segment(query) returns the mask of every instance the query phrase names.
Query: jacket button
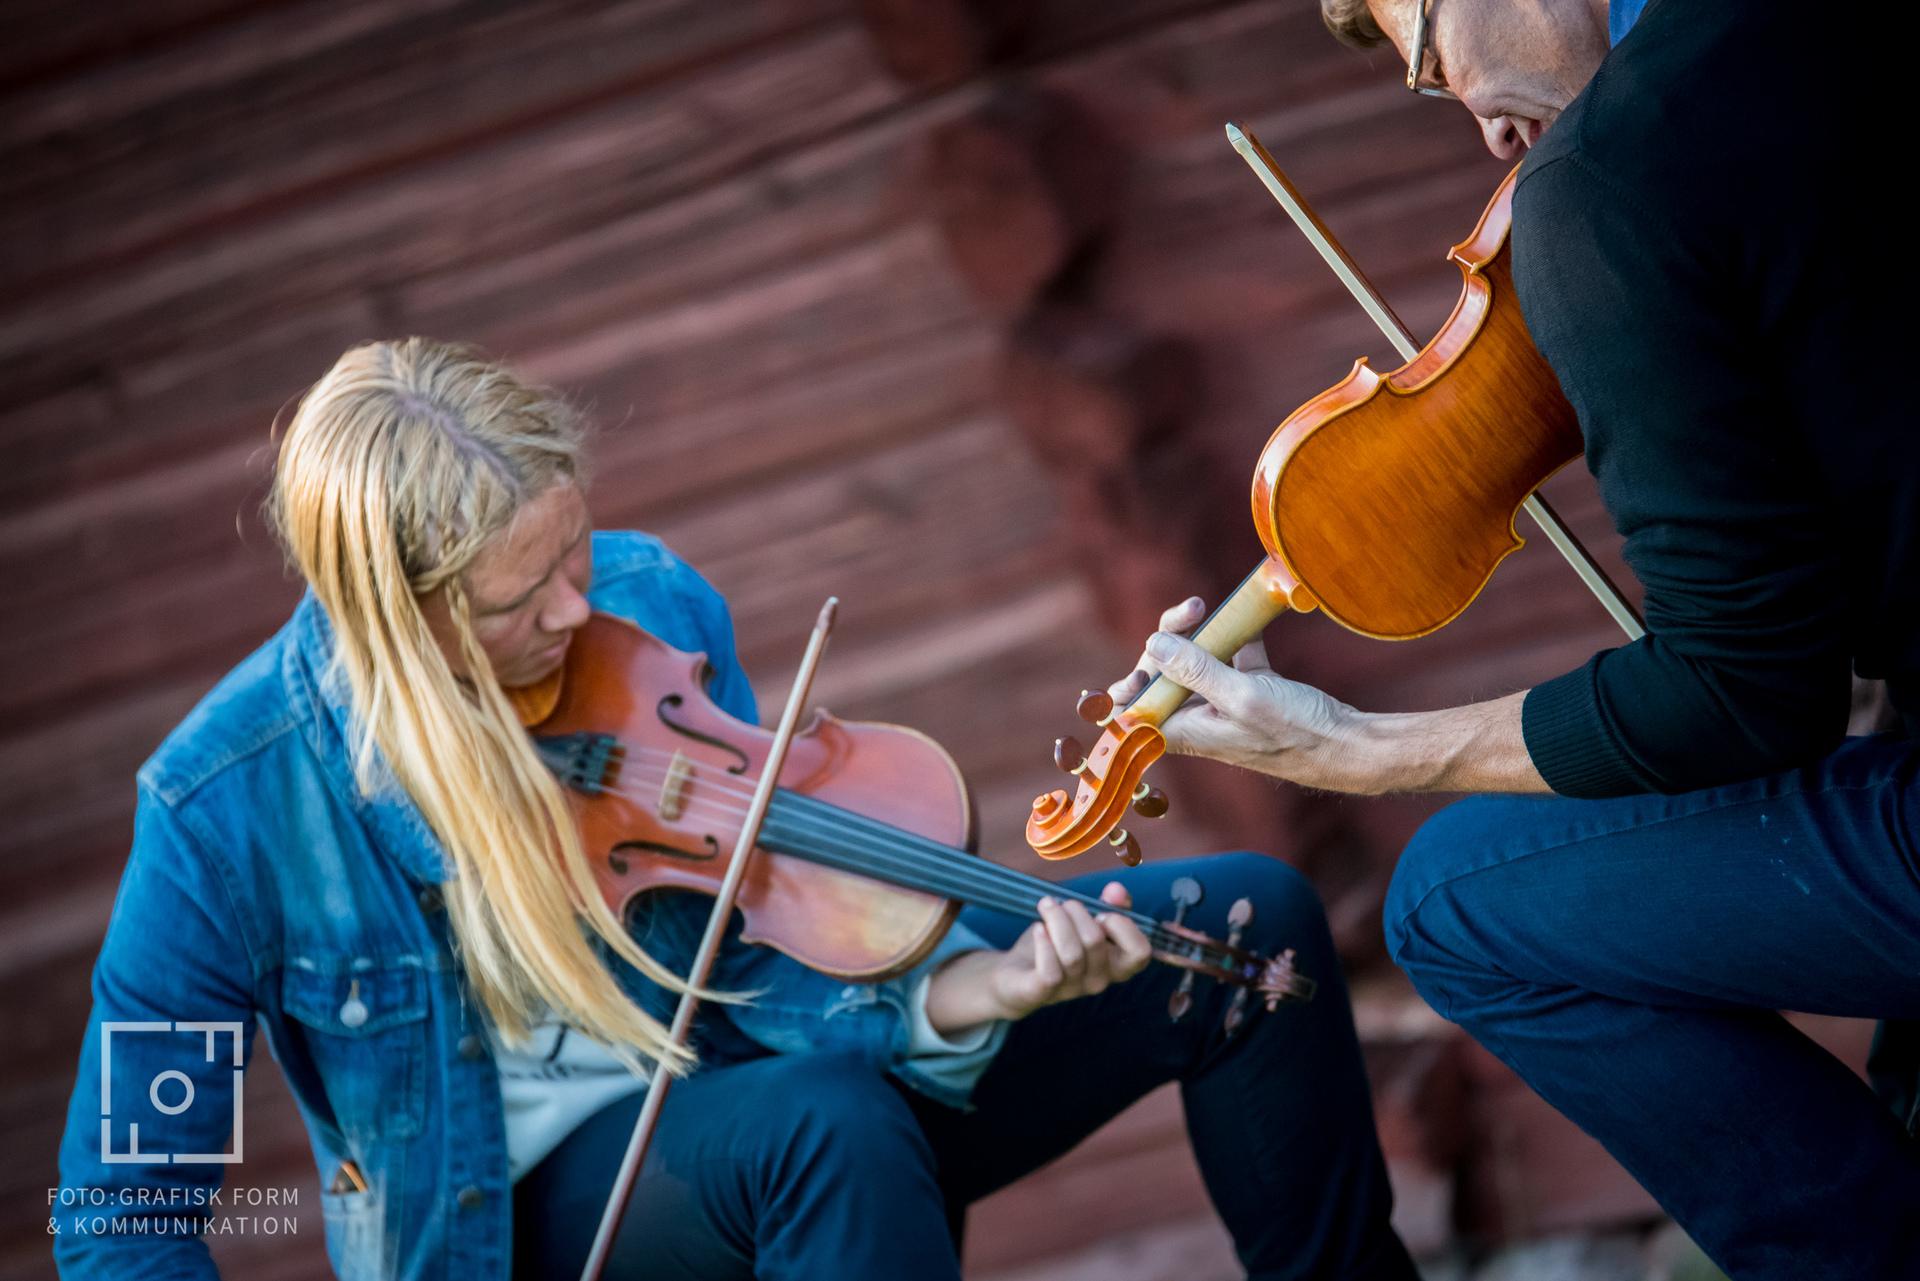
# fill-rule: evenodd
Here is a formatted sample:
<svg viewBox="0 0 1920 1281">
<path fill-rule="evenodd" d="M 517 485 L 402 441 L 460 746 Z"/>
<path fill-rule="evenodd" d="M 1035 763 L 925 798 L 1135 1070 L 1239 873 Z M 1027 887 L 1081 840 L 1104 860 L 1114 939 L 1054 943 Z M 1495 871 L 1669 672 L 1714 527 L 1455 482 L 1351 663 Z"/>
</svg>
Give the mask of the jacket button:
<svg viewBox="0 0 1920 1281">
<path fill-rule="evenodd" d="M 359 995 L 359 983 L 357 979 L 351 982 L 349 994 L 337 1014 L 343 1025 L 351 1029 L 357 1029 L 367 1022 L 370 1011 Z"/>
<path fill-rule="evenodd" d="M 474 1210 L 484 1202 L 485 1194 L 478 1187 L 469 1185 L 463 1188 L 457 1193 L 456 1200 L 459 1207 L 464 1210 Z"/>
<path fill-rule="evenodd" d="M 470 1060 L 482 1058 L 485 1052 L 482 1040 L 478 1035 L 470 1033 L 462 1037 L 458 1043 L 457 1048 L 458 1052 L 462 1058 Z"/>
<path fill-rule="evenodd" d="M 435 886 L 430 885 L 421 889 L 418 895 L 418 902 L 423 912 L 430 915 L 441 910 L 443 906 L 443 898 L 440 890 Z"/>
</svg>

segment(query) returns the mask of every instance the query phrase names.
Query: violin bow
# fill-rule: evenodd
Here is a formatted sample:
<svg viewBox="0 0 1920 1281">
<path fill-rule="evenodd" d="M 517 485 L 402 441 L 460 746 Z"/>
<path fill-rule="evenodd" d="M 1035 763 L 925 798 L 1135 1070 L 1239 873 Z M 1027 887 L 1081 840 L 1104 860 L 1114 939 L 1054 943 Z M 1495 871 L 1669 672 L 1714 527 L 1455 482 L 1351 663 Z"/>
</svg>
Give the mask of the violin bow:
<svg viewBox="0 0 1920 1281">
<path fill-rule="evenodd" d="M 1270 153 L 1251 132 L 1230 121 L 1225 127 L 1230 142 L 1406 363 L 1412 361 L 1420 351 L 1409 331 L 1280 170 Z M 1546 501 L 1536 492 L 1525 500 L 1523 508 L 1631 642 L 1644 635 L 1644 625 L 1635 610 Z"/>
<path fill-rule="evenodd" d="M 695 991 L 706 987 L 793 737 L 837 613 L 838 597 L 830 597 L 821 608 L 770 748 L 733 853 L 688 976 L 688 990 L 682 993 L 670 1030 L 670 1042 L 685 1046 L 700 1003 Z M 580 1281 L 600 1281 L 673 1078 L 662 1059 L 657 1062 L 648 1091 L 606 1205 Z"/>
</svg>

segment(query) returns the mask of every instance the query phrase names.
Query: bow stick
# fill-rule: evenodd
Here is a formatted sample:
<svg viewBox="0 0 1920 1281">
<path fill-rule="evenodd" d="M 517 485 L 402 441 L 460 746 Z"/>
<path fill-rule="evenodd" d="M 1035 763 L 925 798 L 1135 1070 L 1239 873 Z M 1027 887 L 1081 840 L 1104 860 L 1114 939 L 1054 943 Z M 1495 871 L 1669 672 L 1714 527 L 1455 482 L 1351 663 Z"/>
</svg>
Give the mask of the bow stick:
<svg viewBox="0 0 1920 1281">
<path fill-rule="evenodd" d="M 837 597 L 830 597 L 821 609 L 754 792 L 727 871 L 688 976 L 689 990 L 682 993 L 670 1031 L 670 1041 L 677 1045 L 685 1045 L 700 1001 L 694 992 L 706 986 L 791 742 L 837 612 Z M 582 1281 L 599 1281 L 673 1078 L 662 1059 L 658 1062 L 582 1273 Z"/>
</svg>

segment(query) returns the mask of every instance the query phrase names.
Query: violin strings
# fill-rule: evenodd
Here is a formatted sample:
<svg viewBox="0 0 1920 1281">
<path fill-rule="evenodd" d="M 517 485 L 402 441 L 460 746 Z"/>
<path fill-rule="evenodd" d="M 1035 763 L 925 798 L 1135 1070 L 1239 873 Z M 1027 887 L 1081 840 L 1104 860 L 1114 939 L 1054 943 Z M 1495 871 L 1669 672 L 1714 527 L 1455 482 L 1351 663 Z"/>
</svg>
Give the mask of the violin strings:
<svg viewBox="0 0 1920 1281">
<path fill-rule="evenodd" d="M 1201 954 L 1209 964 L 1236 969 L 1234 958 L 1219 949 L 1168 930 L 1161 921 L 1131 910 L 1117 909 L 1092 896 L 1007 868 L 938 842 L 798 793 L 780 789 L 767 820 L 774 830 L 767 834 L 770 845 L 799 845 L 815 834 L 827 842 L 787 851 L 811 861 L 952 897 L 1027 919 L 1038 919 L 1035 903 L 1041 894 L 1074 900 L 1097 912 L 1120 912 L 1140 925 L 1158 950 Z M 690 797 L 688 802 L 727 819 L 744 817 L 745 806 L 731 806 L 716 798 Z M 750 796 L 747 785 L 709 777 L 701 780 L 716 793 Z M 798 830 L 785 824 L 791 810 L 809 808 L 829 821 L 801 821 Z M 647 756 L 671 760 L 676 753 L 640 746 L 626 749 L 628 757 Z M 711 773 L 712 767 L 684 757 L 688 781 Z M 644 795 L 627 786 L 610 789 L 630 799 L 644 800 Z M 662 766 L 650 783 L 665 782 L 668 767 Z M 917 853 L 895 850 L 901 844 L 917 847 Z M 651 767 L 639 766 L 633 772 L 657 773 Z"/>
<path fill-rule="evenodd" d="M 802 839 L 810 835 L 846 840 L 862 836 L 874 838 L 858 842 L 859 849 L 879 856 L 881 863 L 850 865 L 845 870 L 882 870 L 909 874 L 908 888 L 927 888 L 959 897 L 1032 916 L 1032 903 L 1042 895 L 1070 898 L 1103 912 L 1119 911 L 1147 927 L 1159 926 L 1152 918 L 1103 903 L 1098 898 L 977 858 L 970 853 L 791 791 L 780 789 L 766 822 L 771 829 Z M 711 798 L 689 796 L 688 807 L 699 806 L 717 818 L 738 819 L 746 809 Z M 920 856 L 894 854 L 892 846 L 917 845 Z M 631 799 L 639 799 L 633 788 L 619 787 L 608 789 Z M 987 890 L 1005 890 L 1016 897 L 986 894 Z M 796 813 L 811 808 L 817 812 L 807 817 Z M 831 847 L 818 852 L 832 855 Z"/>
<path fill-rule="evenodd" d="M 1141 926 L 1158 949 L 1185 952 L 1201 951 L 1211 963 L 1235 969 L 1232 958 L 1164 927 L 1163 923 L 1136 911 L 1115 908 L 1094 897 L 974 856 L 969 853 L 799 793 L 780 789 L 768 816 L 766 837 L 770 845 L 807 846 L 789 851 L 813 861 L 973 903 L 1027 919 L 1038 919 L 1035 904 L 1041 895 L 1074 900 L 1097 912 L 1121 912 Z M 713 768 L 682 756 L 688 782 L 699 782 L 717 796 L 689 795 L 687 805 L 732 821 L 745 816 L 746 805 L 729 805 L 721 796 L 749 797 L 747 783 L 714 777 Z M 632 781 L 657 787 L 666 780 L 675 753 L 643 746 L 628 746 L 625 754 L 634 767 L 622 773 L 641 775 Z M 645 802 L 648 788 L 621 784 L 607 789 L 628 799 Z M 640 764 L 635 757 L 667 758 L 668 764 L 656 767 Z"/>
<path fill-rule="evenodd" d="M 1032 917 L 1034 901 L 1041 895 L 1070 898 L 1102 912 L 1121 911 L 1139 924 L 1159 932 L 1161 924 L 1148 916 L 1108 905 L 1097 898 L 975 857 L 971 854 L 816 799 L 781 789 L 782 811 L 810 808 L 816 812 L 811 833 L 843 839 L 856 833 L 836 829 L 856 827 L 874 839 L 861 843 L 861 849 L 880 854 L 888 871 L 920 873 L 928 862 L 951 873 L 937 885 L 908 886 L 927 888 Z M 699 803 L 711 813 L 730 818 L 742 817 L 745 810 L 716 800 L 689 797 L 689 804 Z M 890 846 L 917 845 L 921 859 L 890 857 Z M 746 794 L 746 788 L 713 781 L 714 791 Z M 986 896 L 987 889 L 1002 889 L 1015 897 Z M 622 794 L 638 800 L 630 788 L 616 788 Z M 640 749 L 651 754 L 666 755 L 656 749 Z M 809 830 L 792 833 L 804 837 Z M 690 761 L 690 771 L 699 767 Z"/>
<path fill-rule="evenodd" d="M 1016 889 L 1010 879 L 1025 875 L 900 830 L 883 827 L 872 833 L 860 833 L 847 824 L 828 824 L 794 812 L 810 800 L 784 790 L 776 799 L 764 824 L 763 839 L 770 847 L 839 869 L 875 875 L 891 882 L 1037 920 L 1036 902 L 1043 894 L 1078 901 L 1092 910 L 1125 914 L 1170 946 L 1176 939 L 1151 918 L 1103 903 L 1096 898 L 1040 879 Z M 745 810 L 716 800 L 690 800 L 687 808 L 700 808 L 715 818 L 737 820 Z M 898 849 L 909 842 L 920 847 L 918 851 Z"/>
</svg>

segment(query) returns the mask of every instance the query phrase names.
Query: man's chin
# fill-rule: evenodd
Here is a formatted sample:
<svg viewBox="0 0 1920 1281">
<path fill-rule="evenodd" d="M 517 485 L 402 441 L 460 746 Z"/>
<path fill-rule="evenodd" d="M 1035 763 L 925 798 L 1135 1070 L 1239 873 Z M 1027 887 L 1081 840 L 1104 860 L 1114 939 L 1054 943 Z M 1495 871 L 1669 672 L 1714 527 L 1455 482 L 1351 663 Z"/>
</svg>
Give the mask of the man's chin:
<svg viewBox="0 0 1920 1281">
<path fill-rule="evenodd" d="M 1552 121 L 1512 114 L 1502 114 L 1491 117 L 1480 117 L 1478 121 L 1485 143 L 1492 154 L 1503 160 L 1517 160 L 1543 136 Z"/>
<path fill-rule="evenodd" d="M 1503 114 L 1488 118 L 1479 118 L 1478 122 L 1487 148 L 1496 157 L 1503 160 L 1515 160 L 1523 154 L 1529 144 L 1523 129 L 1524 121 Z"/>
</svg>

